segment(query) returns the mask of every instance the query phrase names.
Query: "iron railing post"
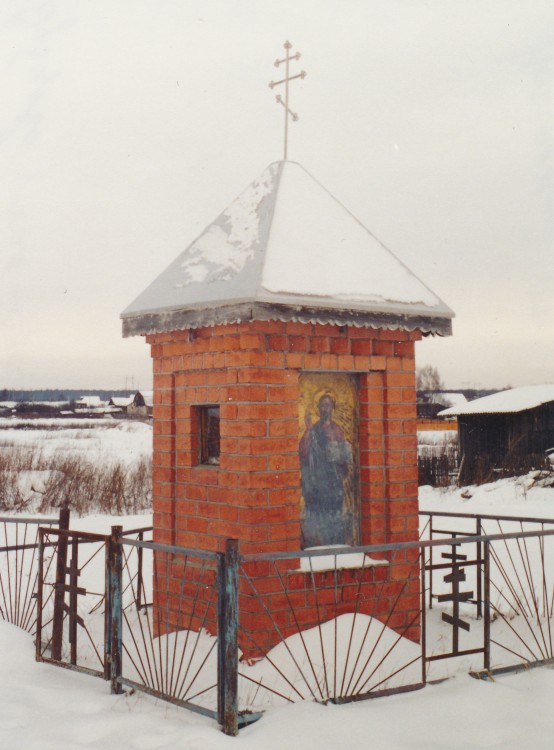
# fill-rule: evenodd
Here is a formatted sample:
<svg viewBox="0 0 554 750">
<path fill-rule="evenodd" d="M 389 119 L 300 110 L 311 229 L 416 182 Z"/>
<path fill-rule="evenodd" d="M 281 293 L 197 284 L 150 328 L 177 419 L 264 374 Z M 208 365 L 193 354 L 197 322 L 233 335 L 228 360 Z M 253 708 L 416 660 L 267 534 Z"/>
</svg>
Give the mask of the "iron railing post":
<svg viewBox="0 0 554 750">
<path fill-rule="evenodd" d="M 137 563 L 138 571 L 137 569 L 136 608 L 139 613 L 142 605 L 143 572 L 143 547 L 139 546 L 137 549 Z M 145 537 L 143 531 L 139 531 L 138 535 L 138 539 L 141 543 Z"/>
<path fill-rule="evenodd" d="M 44 556 L 44 538 L 45 530 L 39 527 L 38 536 L 39 534 L 38 551 L 38 571 L 37 580 L 36 603 L 36 626 L 35 655 L 36 661 L 42 661 L 42 618 L 43 596 L 43 578 Z"/>
<path fill-rule="evenodd" d="M 483 592 L 483 585 L 482 577 L 483 579 L 482 560 L 482 542 L 476 542 L 477 562 L 477 618 L 481 619 L 483 612 L 482 600 Z M 476 534 L 479 538 L 482 533 L 482 521 L 480 516 L 476 516 Z"/>
<path fill-rule="evenodd" d="M 71 541 L 71 558 L 69 570 L 69 609 L 68 638 L 70 646 L 70 664 L 77 665 L 77 631 L 78 615 L 77 611 L 78 605 L 78 594 L 77 590 L 79 570 L 78 569 L 78 555 L 79 547 L 77 537 L 74 536 Z"/>
<path fill-rule="evenodd" d="M 483 544 L 484 550 L 483 560 L 484 590 L 484 669 L 489 672 L 491 668 L 490 637 L 490 626 L 491 622 L 490 609 L 491 611 L 490 602 L 490 542 L 486 539 Z"/>
<path fill-rule="evenodd" d="M 60 661 L 62 657 L 63 631 L 66 574 L 67 562 L 68 536 L 65 532 L 69 529 L 69 524 L 70 512 L 68 508 L 61 508 L 59 514 L 59 522 L 58 527 L 61 532 L 58 536 L 58 540 L 56 566 L 56 574 L 53 613 L 51 656 L 53 660 Z"/>
<path fill-rule="evenodd" d="M 225 734 L 233 736 L 238 735 L 238 586 L 239 542 L 235 539 L 227 539 L 224 554 L 219 556 L 218 573 L 218 719 Z"/>
<path fill-rule="evenodd" d="M 420 569 L 421 591 L 421 595 L 420 599 L 421 603 L 421 647 L 422 669 L 422 683 L 426 684 L 427 669 L 426 636 L 426 578 L 425 571 L 426 567 L 425 552 L 424 548 L 420 548 Z"/>
<path fill-rule="evenodd" d="M 225 624 L 225 608 L 226 604 L 225 597 L 225 560 L 224 553 L 217 553 L 217 629 L 218 638 L 217 650 L 217 705 L 218 723 L 223 727 L 224 690 L 223 692 L 224 685 L 225 665 L 223 643 L 223 635 Z"/>
<path fill-rule="evenodd" d="M 108 547 L 108 574 L 109 578 L 108 617 L 110 636 L 110 677 L 112 694 L 118 694 L 122 692 L 122 687 L 119 681 L 122 673 L 122 553 L 121 538 L 123 530 L 123 526 L 112 526 Z"/>
<path fill-rule="evenodd" d="M 104 571 L 104 587 L 105 595 L 104 618 L 104 672 L 103 677 L 106 681 L 110 679 L 111 643 L 111 612 L 112 608 L 111 601 L 111 567 L 110 563 L 111 547 L 111 537 L 107 537 L 104 544 L 105 548 Z"/>
<path fill-rule="evenodd" d="M 429 569 L 430 573 L 429 578 L 429 609 L 432 609 L 433 605 L 433 548 L 432 545 L 429 549 Z M 434 535 L 433 525 L 434 515 L 430 513 L 429 540 L 429 541 L 433 541 Z"/>
</svg>

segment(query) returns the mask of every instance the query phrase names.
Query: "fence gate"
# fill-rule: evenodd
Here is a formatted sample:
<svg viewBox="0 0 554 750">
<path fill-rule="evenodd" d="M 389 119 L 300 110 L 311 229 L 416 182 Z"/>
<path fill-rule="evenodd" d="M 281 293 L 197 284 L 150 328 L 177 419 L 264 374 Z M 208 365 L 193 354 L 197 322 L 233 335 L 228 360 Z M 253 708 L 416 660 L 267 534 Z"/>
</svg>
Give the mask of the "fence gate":
<svg viewBox="0 0 554 750">
<path fill-rule="evenodd" d="M 51 528 L 41 528 L 39 532 L 39 566 L 37 598 L 36 659 L 53 663 L 107 678 L 108 666 L 109 629 L 107 619 L 106 594 L 107 586 L 98 591 L 97 580 L 108 581 L 105 574 L 107 546 L 111 537 L 105 535 Z"/>
<path fill-rule="evenodd" d="M 120 526 L 113 526 L 109 536 L 72 530 L 41 528 L 39 534 L 36 659 L 100 677 L 111 681 L 111 691 L 118 694 L 125 686 L 142 691 L 218 720 L 226 734 L 236 734 L 238 727 L 250 723 L 260 716 L 237 710 L 236 670 L 230 662 L 238 660 L 236 637 L 237 617 L 232 605 L 232 590 L 236 590 L 236 561 L 231 553 L 213 553 L 154 543 L 144 538 L 152 532 L 151 527 L 124 531 Z"/>
<path fill-rule="evenodd" d="M 430 540 L 422 579 L 428 606 L 423 614 L 426 621 L 426 656 L 429 680 L 439 679 L 449 674 L 447 660 L 457 657 L 464 657 L 463 666 L 474 676 L 485 679 L 494 675 L 554 663 L 554 532 L 552 520 L 536 518 L 483 515 L 477 516 L 461 513 L 425 513 L 430 519 L 427 526 Z M 468 530 L 468 523 L 474 527 Z"/>
<path fill-rule="evenodd" d="M 425 639 L 423 644 L 428 670 L 428 677 L 431 681 L 445 677 L 450 667 L 445 663 L 437 664 L 453 658 L 464 657 L 471 668 L 484 668 L 485 662 L 487 635 L 486 628 L 487 618 L 483 619 L 483 610 L 487 603 L 483 601 L 483 563 L 481 542 L 459 542 L 459 533 L 440 531 L 441 534 L 449 534 L 444 545 L 428 547 L 422 578 L 422 586 L 426 594 L 427 607 L 423 609 L 422 615 L 425 620 Z"/>
</svg>

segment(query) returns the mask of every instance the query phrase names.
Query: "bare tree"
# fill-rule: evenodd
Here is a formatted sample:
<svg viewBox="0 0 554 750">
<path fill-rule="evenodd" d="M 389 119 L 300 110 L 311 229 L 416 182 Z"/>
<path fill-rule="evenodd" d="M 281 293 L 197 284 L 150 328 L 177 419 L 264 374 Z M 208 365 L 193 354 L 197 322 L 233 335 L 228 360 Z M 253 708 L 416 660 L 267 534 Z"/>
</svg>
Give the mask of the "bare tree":
<svg viewBox="0 0 554 750">
<path fill-rule="evenodd" d="M 434 394 L 440 391 L 444 390 L 444 385 L 437 368 L 430 365 L 426 365 L 416 369 L 416 388 L 418 392 L 422 392 L 429 398 Z"/>
</svg>

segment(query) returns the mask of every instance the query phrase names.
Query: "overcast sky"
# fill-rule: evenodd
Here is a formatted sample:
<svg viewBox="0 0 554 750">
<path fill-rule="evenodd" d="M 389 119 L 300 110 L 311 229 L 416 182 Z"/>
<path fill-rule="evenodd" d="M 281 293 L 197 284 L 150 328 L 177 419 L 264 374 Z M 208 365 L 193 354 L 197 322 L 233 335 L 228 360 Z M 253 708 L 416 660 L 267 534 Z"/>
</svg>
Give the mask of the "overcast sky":
<svg viewBox="0 0 554 750">
<path fill-rule="evenodd" d="M 291 105 L 301 118 L 291 125 L 289 158 L 299 162 L 456 312 L 453 337 L 427 340 L 417 346 L 418 365 L 436 365 L 448 387 L 503 387 L 554 381 L 553 307 L 554 303 L 554 5 L 550 0 L 278 0 L 2 0 L 0 7 L 0 387 L 122 388 L 127 384 L 145 388 L 152 384 L 149 348 L 141 337 L 122 340 L 119 314 L 269 163 L 282 158 L 282 111 L 267 83 L 279 75 L 272 62 L 283 54 L 283 42 L 289 38 L 309 76 L 291 87 Z"/>
</svg>

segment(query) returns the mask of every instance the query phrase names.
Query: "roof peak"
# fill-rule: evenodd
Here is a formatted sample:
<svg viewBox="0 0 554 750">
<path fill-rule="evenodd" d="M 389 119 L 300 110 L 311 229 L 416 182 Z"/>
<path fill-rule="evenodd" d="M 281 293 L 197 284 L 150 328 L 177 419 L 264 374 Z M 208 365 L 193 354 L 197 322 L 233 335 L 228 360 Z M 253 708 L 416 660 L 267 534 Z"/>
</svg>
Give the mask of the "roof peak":
<svg viewBox="0 0 554 750">
<path fill-rule="evenodd" d="M 347 318 L 354 324 L 383 326 L 383 316 L 388 316 L 388 327 L 419 328 L 426 331 L 449 334 L 452 311 L 297 161 L 281 160 L 271 163 L 175 260 L 122 314 L 125 334 L 147 333 L 173 326 L 204 325 L 218 320 L 215 310 L 225 311 L 227 323 L 233 318 L 229 307 L 247 305 L 248 313 L 242 306 L 236 315 L 260 314 L 262 308 L 279 307 L 279 316 L 292 309 L 299 316 L 309 314 L 311 319 L 318 319 L 318 311 L 323 311 L 326 322 Z M 187 312 L 194 313 L 187 324 Z"/>
</svg>

